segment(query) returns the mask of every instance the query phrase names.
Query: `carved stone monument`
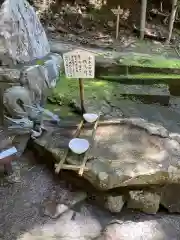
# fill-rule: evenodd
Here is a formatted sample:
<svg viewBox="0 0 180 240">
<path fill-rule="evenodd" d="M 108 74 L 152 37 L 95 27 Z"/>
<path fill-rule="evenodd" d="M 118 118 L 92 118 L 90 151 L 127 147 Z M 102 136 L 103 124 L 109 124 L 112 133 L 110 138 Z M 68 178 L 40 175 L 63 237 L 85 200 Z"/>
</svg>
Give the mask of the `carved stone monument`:
<svg viewBox="0 0 180 240">
<path fill-rule="evenodd" d="M 62 60 L 60 55 L 51 53 L 49 44 L 44 30 L 32 6 L 25 0 L 6 0 L 1 4 L 0 11 L 0 74 L 1 104 L 4 108 L 4 112 L 1 110 L 1 120 L 11 125 L 20 123 L 25 127 L 22 129 L 31 129 L 33 125 L 33 122 L 30 116 L 36 118 L 36 116 L 31 112 L 39 106 L 42 107 L 45 101 L 48 89 L 54 87 L 59 76 Z"/>
</svg>

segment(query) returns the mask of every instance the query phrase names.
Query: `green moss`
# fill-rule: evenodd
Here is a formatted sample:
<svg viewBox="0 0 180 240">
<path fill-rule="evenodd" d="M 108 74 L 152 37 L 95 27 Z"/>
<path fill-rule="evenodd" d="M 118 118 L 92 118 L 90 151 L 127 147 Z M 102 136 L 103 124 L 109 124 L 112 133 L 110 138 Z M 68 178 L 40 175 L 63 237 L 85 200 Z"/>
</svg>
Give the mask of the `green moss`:
<svg viewBox="0 0 180 240">
<path fill-rule="evenodd" d="M 103 79 L 107 77 L 108 78 L 117 78 L 121 79 L 121 78 L 138 79 L 142 78 L 143 79 L 157 79 L 157 81 L 161 79 L 180 79 L 180 75 L 174 74 L 167 74 L 145 73 L 141 73 L 139 74 L 135 74 L 121 75 L 117 76 L 119 75 L 100 76 L 100 78 L 102 77 Z"/>
<path fill-rule="evenodd" d="M 57 104 L 52 104 L 48 103 L 46 106 L 46 108 L 53 112 L 54 113 L 58 115 L 62 118 L 72 116 L 76 116 L 76 115 L 68 105 L 64 105 L 60 106 Z"/>
<path fill-rule="evenodd" d="M 166 78 L 171 79 L 169 78 L 176 79 L 180 79 L 180 75 L 174 74 L 160 74 L 156 73 L 158 74 L 154 73 L 142 73 L 138 74 L 135 74 L 128 77 L 136 78 L 134 79 L 138 78 L 142 78 L 147 79 L 145 78 L 149 79 L 147 78 L 155 79 L 159 79 Z"/>
<path fill-rule="evenodd" d="M 56 99 L 56 102 L 61 102 L 61 104 L 68 104 L 70 100 L 79 98 L 79 83 L 77 79 L 68 79 L 63 76 L 62 76 L 56 87 L 53 91 L 51 96 L 50 99 Z M 84 79 L 84 86 L 85 96 L 87 99 L 94 98 L 98 99 L 103 98 L 106 94 L 106 96 L 111 95 L 111 94 L 114 89 L 115 88 L 119 86 L 119 84 L 117 83 L 111 83 L 106 81 L 94 79 L 95 80 L 90 79 L 86 79 L 85 81 Z"/>
<path fill-rule="evenodd" d="M 64 76 L 61 76 L 59 81 L 55 89 L 53 89 L 52 94 L 48 97 L 49 101 L 46 107 L 53 112 L 60 115 L 61 117 L 72 116 L 76 114 L 72 112 L 71 104 L 70 106 L 71 100 L 79 100 L 79 81 L 76 79 L 68 79 Z M 84 82 L 85 101 L 92 101 L 94 104 L 105 99 L 111 102 L 115 101 L 116 102 L 118 101 L 123 97 L 119 94 L 121 86 L 118 82 L 105 81 L 101 79 L 85 79 Z M 155 79 L 154 84 L 158 84 L 161 82 L 160 79 L 168 79 L 167 82 L 169 81 L 169 78 L 180 79 L 180 75 L 171 75 L 144 73 L 140 73 L 142 74 L 128 75 L 129 79 L 136 79 L 141 78 L 145 80 L 148 79 Z M 104 78 L 119 78 L 123 78 L 123 76 L 104 76 Z"/>
<path fill-rule="evenodd" d="M 60 115 L 61 117 L 74 115 L 70 106 L 71 101 L 74 100 L 78 100 L 79 98 L 79 81 L 76 79 L 67 79 L 66 77 L 62 76 L 61 76 L 60 80 L 57 84 L 57 85 L 55 89 L 53 89 L 52 94 L 48 97 L 49 101 L 46 107 L 53 112 Z M 113 83 L 106 81 L 94 79 L 95 80 L 89 79 L 85 79 L 84 82 L 85 101 L 93 100 L 94 102 L 99 101 L 105 98 L 106 99 L 111 99 L 111 101 L 114 97 L 115 99 L 118 94 L 118 90 L 120 86 L 118 83 Z"/>
<path fill-rule="evenodd" d="M 122 57 L 119 61 L 122 65 L 135 66 L 143 67 L 160 68 L 176 68 L 174 69 L 180 68 L 180 60 L 179 60 L 175 58 L 166 58 L 163 56 L 155 56 L 151 55 L 135 54 L 131 53 Z"/>
</svg>

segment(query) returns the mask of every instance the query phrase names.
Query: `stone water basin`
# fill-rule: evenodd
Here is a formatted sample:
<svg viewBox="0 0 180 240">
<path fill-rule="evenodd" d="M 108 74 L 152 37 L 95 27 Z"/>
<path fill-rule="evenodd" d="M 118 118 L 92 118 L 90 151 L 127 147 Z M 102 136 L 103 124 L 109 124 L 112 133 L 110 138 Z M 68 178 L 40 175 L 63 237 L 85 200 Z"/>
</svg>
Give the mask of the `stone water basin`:
<svg viewBox="0 0 180 240">
<path fill-rule="evenodd" d="M 105 205 L 112 211 L 120 211 L 126 200 L 130 208 L 143 210 L 144 212 L 153 213 L 157 212 L 162 198 L 167 197 L 163 193 L 169 184 L 179 184 L 180 181 L 179 160 L 180 153 L 179 136 L 170 133 L 162 126 L 148 122 L 140 118 L 122 118 L 120 119 L 114 119 L 106 121 L 100 123 L 97 129 L 94 143 L 91 149 L 88 153 L 88 161 L 86 166 L 89 170 L 84 172 L 83 177 L 97 190 L 104 193 L 105 197 L 100 197 L 101 201 L 106 201 Z M 52 153 L 56 162 L 60 160 L 66 148 L 74 130 L 69 128 L 65 131 L 56 128 L 42 137 L 34 142 L 36 146 L 40 145 L 45 150 Z M 77 165 L 81 165 L 83 157 L 70 153 L 67 158 L 67 163 Z M 92 125 L 89 125 L 81 131 L 80 137 L 85 138 L 90 140 L 92 132 Z M 114 200 L 119 204 L 118 208 L 114 207 Z M 115 198 L 111 195 L 118 191 Z M 166 202 L 167 207 L 167 201 L 163 199 L 162 202 Z M 126 194 L 123 193 L 126 188 Z"/>
</svg>

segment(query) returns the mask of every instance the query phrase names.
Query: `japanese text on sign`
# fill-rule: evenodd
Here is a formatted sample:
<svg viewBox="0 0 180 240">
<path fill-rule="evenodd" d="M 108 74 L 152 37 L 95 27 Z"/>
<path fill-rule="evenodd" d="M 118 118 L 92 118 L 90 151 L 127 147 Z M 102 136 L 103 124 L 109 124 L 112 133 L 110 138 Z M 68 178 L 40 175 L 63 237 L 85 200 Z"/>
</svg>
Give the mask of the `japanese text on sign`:
<svg viewBox="0 0 180 240">
<path fill-rule="evenodd" d="M 65 72 L 67 78 L 94 78 L 95 70 L 95 59 L 94 55 L 88 52 L 79 50 L 75 50 L 64 54 L 63 57 L 64 62 Z"/>
</svg>

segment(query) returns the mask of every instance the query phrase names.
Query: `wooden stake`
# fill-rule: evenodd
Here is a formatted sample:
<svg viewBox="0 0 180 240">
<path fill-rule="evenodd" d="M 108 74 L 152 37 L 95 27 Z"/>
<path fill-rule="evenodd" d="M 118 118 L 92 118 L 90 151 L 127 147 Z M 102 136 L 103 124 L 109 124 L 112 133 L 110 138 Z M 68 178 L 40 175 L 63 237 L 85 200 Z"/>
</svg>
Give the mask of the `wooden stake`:
<svg viewBox="0 0 180 240">
<path fill-rule="evenodd" d="M 161 0 L 160 5 L 160 12 L 163 12 L 163 4 Z"/>
<path fill-rule="evenodd" d="M 170 40 L 171 40 L 173 28 L 176 14 L 177 8 L 177 0 L 172 0 L 172 7 L 169 23 L 169 28 L 168 39 L 167 37 L 166 43 L 169 44 Z"/>
<path fill-rule="evenodd" d="M 141 14 L 140 29 L 140 39 L 143 40 L 144 38 L 145 29 L 146 19 L 147 2 L 147 0 L 141 0 Z"/>
<path fill-rule="evenodd" d="M 81 107 L 82 114 L 85 113 L 84 100 L 84 90 L 83 79 L 80 78 L 79 81 L 80 97 Z"/>
<path fill-rule="evenodd" d="M 86 163 L 88 160 L 88 154 L 92 147 L 94 143 L 94 140 L 96 131 L 99 121 L 100 117 L 100 113 L 99 116 L 94 125 L 93 131 L 92 134 L 91 145 L 87 151 L 84 156 L 84 158 L 79 170 L 79 175 L 82 176 L 85 168 Z"/>
<path fill-rule="evenodd" d="M 119 24 L 120 16 L 120 12 L 121 8 L 120 10 L 120 5 L 118 5 L 118 11 L 117 15 L 116 28 L 116 39 L 118 39 L 119 33 Z"/>
<path fill-rule="evenodd" d="M 69 152 L 69 147 L 65 152 L 63 157 L 60 161 L 58 165 L 57 163 L 55 166 L 55 173 L 57 173 L 57 175 L 60 171 L 62 167 L 63 169 L 63 165 L 65 162 Z M 82 120 L 79 125 L 74 134 L 73 133 L 73 138 L 77 138 L 75 137 L 79 136 L 81 129 L 84 123 L 84 120 Z"/>
<path fill-rule="evenodd" d="M 112 9 L 110 10 L 114 13 L 113 14 L 117 16 L 116 25 L 116 39 L 118 39 L 119 33 L 119 28 L 120 14 L 124 13 L 123 12 L 123 11 L 120 7 L 120 6 L 119 4 L 117 9 Z"/>
</svg>

